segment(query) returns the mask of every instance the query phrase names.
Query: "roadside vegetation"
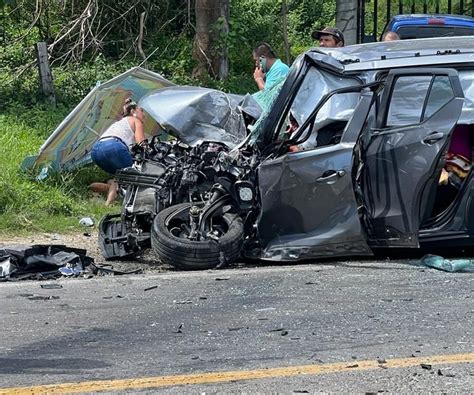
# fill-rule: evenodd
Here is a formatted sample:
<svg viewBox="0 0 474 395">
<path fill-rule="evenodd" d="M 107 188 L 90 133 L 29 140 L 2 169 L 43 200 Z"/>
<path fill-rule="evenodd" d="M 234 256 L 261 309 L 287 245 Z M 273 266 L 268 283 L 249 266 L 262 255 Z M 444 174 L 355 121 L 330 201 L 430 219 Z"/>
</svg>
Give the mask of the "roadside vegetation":
<svg viewBox="0 0 474 395">
<path fill-rule="evenodd" d="M 36 174 L 30 174 L 20 170 L 20 165 L 24 157 L 37 151 L 49 133 L 60 121 L 69 110 L 63 106 L 55 108 L 37 105 L 27 109 L 21 106 L 0 116 L 0 165 L 1 169 L 0 188 L 0 235 L 11 234 L 23 234 L 33 232 L 64 232 L 77 229 L 78 221 L 81 217 L 86 215 L 99 219 L 105 211 L 104 199 L 91 199 L 87 190 L 88 182 L 106 177 L 94 168 L 84 169 L 75 173 L 66 173 L 56 174 L 42 181 L 36 181 Z"/>
</svg>

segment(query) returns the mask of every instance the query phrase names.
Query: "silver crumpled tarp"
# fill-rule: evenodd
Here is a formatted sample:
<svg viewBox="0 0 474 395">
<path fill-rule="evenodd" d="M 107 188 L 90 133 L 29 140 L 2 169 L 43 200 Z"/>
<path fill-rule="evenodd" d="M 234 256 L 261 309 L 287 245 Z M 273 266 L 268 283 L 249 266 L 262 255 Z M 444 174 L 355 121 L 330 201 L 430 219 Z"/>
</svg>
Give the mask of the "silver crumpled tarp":
<svg viewBox="0 0 474 395">
<path fill-rule="evenodd" d="M 218 141 L 224 143 L 232 148 L 242 141 L 246 136 L 246 132 L 241 109 L 239 105 L 244 97 L 237 95 L 227 94 L 223 92 L 206 88 L 186 86 L 178 86 L 165 88 L 147 95 L 140 100 L 139 105 L 168 132 L 189 145 L 194 145 L 202 141 Z"/>
</svg>

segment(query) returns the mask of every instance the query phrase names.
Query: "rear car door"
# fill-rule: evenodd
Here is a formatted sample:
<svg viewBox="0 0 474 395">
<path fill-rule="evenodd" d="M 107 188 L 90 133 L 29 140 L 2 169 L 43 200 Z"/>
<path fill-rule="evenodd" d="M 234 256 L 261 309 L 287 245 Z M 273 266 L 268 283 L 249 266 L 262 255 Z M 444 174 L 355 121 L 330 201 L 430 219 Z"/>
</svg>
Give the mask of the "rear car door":
<svg viewBox="0 0 474 395">
<path fill-rule="evenodd" d="M 381 94 L 374 128 L 367 128 L 363 131 L 361 140 L 363 169 L 361 173 L 361 185 L 365 211 L 364 219 L 368 235 L 368 244 L 372 247 L 418 247 L 418 233 L 421 220 L 429 214 L 432 207 L 445 154 L 454 128 L 461 113 L 464 98 L 457 71 L 453 69 L 413 69 L 389 72 L 385 86 Z"/>
</svg>

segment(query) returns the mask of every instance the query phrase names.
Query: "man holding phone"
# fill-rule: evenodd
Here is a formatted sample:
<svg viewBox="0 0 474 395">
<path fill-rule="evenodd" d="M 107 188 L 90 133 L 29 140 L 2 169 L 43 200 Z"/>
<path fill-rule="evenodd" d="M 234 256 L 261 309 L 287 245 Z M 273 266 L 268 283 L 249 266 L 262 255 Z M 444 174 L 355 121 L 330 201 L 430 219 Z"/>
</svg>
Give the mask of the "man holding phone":
<svg viewBox="0 0 474 395">
<path fill-rule="evenodd" d="M 255 61 L 255 70 L 253 76 L 259 90 L 269 89 L 284 78 L 289 73 L 289 67 L 280 60 L 276 56 L 269 44 L 263 42 L 257 45 L 253 51 L 253 57 Z"/>
</svg>

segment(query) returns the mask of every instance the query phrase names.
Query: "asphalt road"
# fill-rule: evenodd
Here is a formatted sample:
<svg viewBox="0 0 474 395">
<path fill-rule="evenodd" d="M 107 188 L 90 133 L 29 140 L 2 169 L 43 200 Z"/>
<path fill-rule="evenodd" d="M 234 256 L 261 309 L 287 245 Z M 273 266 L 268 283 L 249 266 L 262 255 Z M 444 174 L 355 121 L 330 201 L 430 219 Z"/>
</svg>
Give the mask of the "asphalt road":
<svg viewBox="0 0 474 395">
<path fill-rule="evenodd" d="M 473 273 L 447 273 L 415 266 L 406 261 L 359 261 L 287 266 L 270 266 L 199 272 L 173 272 L 134 276 L 36 282 L 1 283 L 0 290 L 2 331 L 0 345 L 0 393 L 15 387 L 32 387 L 17 392 L 44 392 L 40 385 L 70 383 L 61 387 L 49 387 L 48 392 L 92 392 L 102 390 L 109 392 L 129 392 L 210 393 L 226 391 L 303 393 L 324 391 L 376 393 L 380 391 L 401 392 L 425 391 L 444 392 L 471 392 L 474 387 L 473 304 L 474 278 Z M 61 289 L 42 289 L 43 284 L 61 284 Z"/>
</svg>

